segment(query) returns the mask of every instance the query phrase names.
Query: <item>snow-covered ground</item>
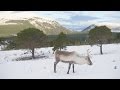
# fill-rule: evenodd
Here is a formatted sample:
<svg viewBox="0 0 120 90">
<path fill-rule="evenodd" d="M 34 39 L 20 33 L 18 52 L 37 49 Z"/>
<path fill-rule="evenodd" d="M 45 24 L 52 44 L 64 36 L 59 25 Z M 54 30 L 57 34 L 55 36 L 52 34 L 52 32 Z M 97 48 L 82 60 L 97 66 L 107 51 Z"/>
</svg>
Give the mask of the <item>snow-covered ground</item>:
<svg viewBox="0 0 120 90">
<path fill-rule="evenodd" d="M 66 74 L 68 69 L 68 64 L 66 63 L 61 63 L 63 62 L 58 63 L 57 68 L 57 73 L 54 73 L 53 69 L 54 61 L 54 55 L 52 51 L 52 47 L 46 48 L 36 49 L 36 51 L 35 55 L 43 55 L 43 52 L 46 57 L 41 58 L 33 60 L 17 61 L 14 60 L 20 57 L 22 57 L 31 56 L 31 53 L 24 53 L 27 51 L 23 50 L 16 50 L 4 51 L 0 51 L 0 79 L 120 79 L 120 44 L 110 44 L 106 45 L 103 45 L 103 53 L 105 54 L 101 55 L 98 53 L 100 53 L 99 48 L 98 46 L 94 46 L 92 47 L 88 45 L 78 46 L 69 46 L 67 47 L 67 51 L 75 51 L 81 55 L 86 55 L 87 48 L 88 49 L 90 49 L 91 53 L 91 59 L 93 63 L 93 65 L 91 66 L 84 64 L 86 65 L 75 65 L 75 73 L 72 73 L 72 69 L 71 67 L 70 74 Z"/>
</svg>

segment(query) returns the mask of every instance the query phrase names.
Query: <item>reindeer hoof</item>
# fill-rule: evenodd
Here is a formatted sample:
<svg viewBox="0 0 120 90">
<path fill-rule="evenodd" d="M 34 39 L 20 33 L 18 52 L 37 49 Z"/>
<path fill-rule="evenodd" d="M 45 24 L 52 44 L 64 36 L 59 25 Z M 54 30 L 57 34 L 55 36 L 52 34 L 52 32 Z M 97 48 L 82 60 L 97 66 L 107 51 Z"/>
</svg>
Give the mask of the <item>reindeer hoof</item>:
<svg viewBox="0 0 120 90">
<path fill-rule="evenodd" d="M 69 74 L 68 71 L 67 74 Z"/>
</svg>

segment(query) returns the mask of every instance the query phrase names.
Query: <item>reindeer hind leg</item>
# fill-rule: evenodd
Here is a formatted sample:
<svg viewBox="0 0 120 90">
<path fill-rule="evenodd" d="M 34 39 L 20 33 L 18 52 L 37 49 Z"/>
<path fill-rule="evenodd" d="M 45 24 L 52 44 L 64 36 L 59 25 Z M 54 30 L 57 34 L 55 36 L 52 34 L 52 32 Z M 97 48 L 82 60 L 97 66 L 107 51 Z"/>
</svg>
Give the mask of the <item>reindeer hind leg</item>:
<svg viewBox="0 0 120 90">
<path fill-rule="evenodd" d="M 59 61 L 58 59 L 55 63 L 54 61 L 54 73 L 56 73 L 56 65 L 57 65 Z"/>
</svg>

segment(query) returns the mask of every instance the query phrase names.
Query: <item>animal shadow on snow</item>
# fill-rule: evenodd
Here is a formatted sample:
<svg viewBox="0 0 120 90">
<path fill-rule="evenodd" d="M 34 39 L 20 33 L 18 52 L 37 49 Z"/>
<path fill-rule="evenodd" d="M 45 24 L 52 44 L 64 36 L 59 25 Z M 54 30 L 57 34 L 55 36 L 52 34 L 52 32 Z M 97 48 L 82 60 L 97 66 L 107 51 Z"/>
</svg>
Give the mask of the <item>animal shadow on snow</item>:
<svg viewBox="0 0 120 90">
<path fill-rule="evenodd" d="M 16 59 L 12 60 L 15 61 L 24 61 L 29 60 L 33 60 L 32 56 L 27 56 L 25 57 L 20 57 Z M 48 56 L 42 55 L 36 55 L 34 59 L 34 60 L 45 59 L 50 58 Z"/>
<path fill-rule="evenodd" d="M 112 54 L 111 52 L 103 52 L 103 55 Z M 102 55 L 99 53 L 92 53 L 94 54 L 90 54 L 93 55 Z"/>
</svg>

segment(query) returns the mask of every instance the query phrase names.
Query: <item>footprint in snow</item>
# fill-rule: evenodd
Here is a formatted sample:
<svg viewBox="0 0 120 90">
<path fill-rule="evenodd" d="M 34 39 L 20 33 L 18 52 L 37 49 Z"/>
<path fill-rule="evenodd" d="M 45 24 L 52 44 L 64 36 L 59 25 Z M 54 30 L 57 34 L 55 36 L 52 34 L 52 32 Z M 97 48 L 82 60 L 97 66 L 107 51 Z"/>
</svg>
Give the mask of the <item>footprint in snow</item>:
<svg viewBox="0 0 120 90">
<path fill-rule="evenodd" d="M 46 69 L 46 67 L 43 68 Z"/>
<path fill-rule="evenodd" d="M 117 69 L 117 66 L 114 66 L 114 69 Z"/>
<path fill-rule="evenodd" d="M 114 62 L 115 62 L 115 60 L 111 61 Z"/>
</svg>

